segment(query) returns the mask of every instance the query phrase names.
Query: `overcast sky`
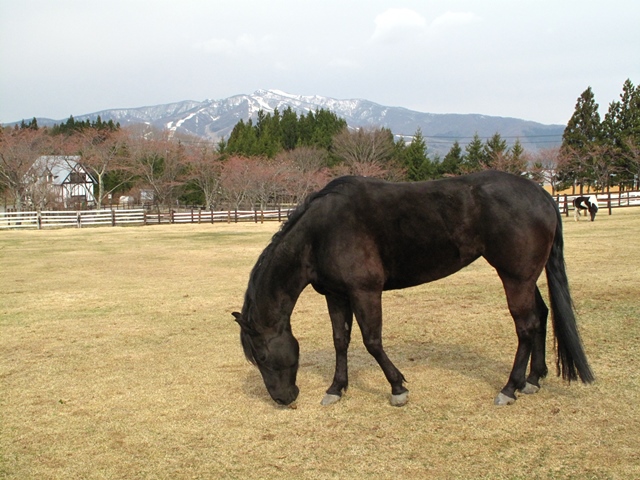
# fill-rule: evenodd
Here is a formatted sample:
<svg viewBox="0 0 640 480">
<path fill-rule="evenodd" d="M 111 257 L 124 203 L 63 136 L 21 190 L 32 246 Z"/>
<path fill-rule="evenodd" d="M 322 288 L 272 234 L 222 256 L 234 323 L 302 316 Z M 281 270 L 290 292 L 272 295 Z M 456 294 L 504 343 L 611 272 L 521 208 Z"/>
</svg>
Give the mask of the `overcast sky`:
<svg viewBox="0 0 640 480">
<path fill-rule="evenodd" d="M 326 96 L 340 99 L 363 98 L 386 106 L 398 106 L 429 113 L 476 113 L 563 124 L 570 119 L 579 95 L 590 85 L 604 115 L 611 101 L 618 100 L 625 79 L 640 84 L 640 2 L 633 0 L 438 0 L 339 0 L 0 0 L 0 123 L 40 117 L 62 119 L 112 108 L 138 107 L 187 100 L 220 99 L 261 89 L 278 89 L 293 94 Z"/>
</svg>

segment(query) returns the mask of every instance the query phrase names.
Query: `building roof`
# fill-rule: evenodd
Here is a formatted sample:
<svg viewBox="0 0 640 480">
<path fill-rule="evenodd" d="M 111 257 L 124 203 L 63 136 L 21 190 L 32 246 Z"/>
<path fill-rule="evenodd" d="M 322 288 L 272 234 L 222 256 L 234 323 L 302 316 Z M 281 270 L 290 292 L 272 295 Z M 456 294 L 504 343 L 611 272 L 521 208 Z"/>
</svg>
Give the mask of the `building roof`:
<svg viewBox="0 0 640 480">
<path fill-rule="evenodd" d="M 69 177 L 71 173 L 76 172 L 86 173 L 88 182 L 96 183 L 92 176 L 86 171 L 79 162 L 81 156 L 40 156 L 33 164 L 32 169 L 35 170 L 37 176 L 41 177 L 47 174 L 51 174 L 50 182 L 54 185 L 62 185 Z"/>
</svg>

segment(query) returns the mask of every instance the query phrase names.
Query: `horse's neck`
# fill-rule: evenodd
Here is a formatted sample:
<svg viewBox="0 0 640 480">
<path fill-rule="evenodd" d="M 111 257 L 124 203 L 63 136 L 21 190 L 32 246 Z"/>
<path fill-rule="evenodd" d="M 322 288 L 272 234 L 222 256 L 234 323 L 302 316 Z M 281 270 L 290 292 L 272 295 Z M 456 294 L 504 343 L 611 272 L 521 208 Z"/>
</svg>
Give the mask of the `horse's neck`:
<svg viewBox="0 0 640 480">
<path fill-rule="evenodd" d="M 262 284 L 256 300 L 265 303 L 264 307 L 268 308 L 274 315 L 273 321 L 278 322 L 288 320 L 300 294 L 309 283 L 309 278 L 307 266 L 308 262 L 309 248 L 300 242 L 292 243 L 284 242 L 276 247 L 270 260 L 262 273 Z"/>
</svg>

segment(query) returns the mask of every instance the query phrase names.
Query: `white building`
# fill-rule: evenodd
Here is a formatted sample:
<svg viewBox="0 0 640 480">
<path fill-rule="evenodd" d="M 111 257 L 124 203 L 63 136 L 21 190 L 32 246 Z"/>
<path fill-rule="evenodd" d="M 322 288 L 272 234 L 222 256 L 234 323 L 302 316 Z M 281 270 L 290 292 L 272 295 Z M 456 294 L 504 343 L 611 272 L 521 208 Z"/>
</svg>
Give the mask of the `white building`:
<svg viewBox="0 0 640 480">
<path fill-rule="evenodd" d="M 94 179 L 79 162 L 81 158 L 80 156 L 41 156 L 34 163 L 29 172 L 30 181 L 29 202 L 36 208 L 71 208 L 75 207 L 85 208 L 95 205 L 94 187 L 97 183 Z"/>
</svg>

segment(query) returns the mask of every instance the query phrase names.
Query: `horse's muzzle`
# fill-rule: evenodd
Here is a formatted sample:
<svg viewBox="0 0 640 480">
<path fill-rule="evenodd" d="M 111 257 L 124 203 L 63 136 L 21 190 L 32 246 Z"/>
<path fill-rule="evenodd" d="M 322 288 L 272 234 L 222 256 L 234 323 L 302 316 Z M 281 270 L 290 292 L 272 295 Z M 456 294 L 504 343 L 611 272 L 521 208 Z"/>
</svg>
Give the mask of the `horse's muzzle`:
<svg viewBox="0 0 640 480">
<path fill-rule="evenodd" d="M 297 398 L 299 393 L 299 389 L 295 384 L 286 392 L 280 393 L 273 396 L 274 401 L 280 405 L 285 405 L 283 406 L 289 405 L 294 402 Z"/>
</svg>

